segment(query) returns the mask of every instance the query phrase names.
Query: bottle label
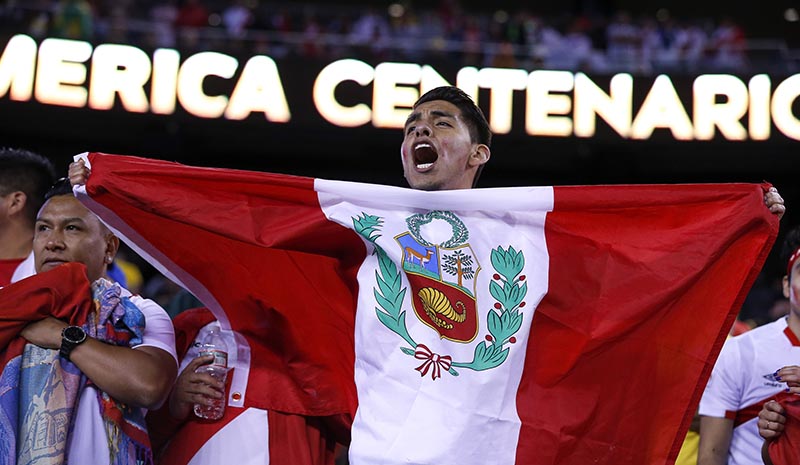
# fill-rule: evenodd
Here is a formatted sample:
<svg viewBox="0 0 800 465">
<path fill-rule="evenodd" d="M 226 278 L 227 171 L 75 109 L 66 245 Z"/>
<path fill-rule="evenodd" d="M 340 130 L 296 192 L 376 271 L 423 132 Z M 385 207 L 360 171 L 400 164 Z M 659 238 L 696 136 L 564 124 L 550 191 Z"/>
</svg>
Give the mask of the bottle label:
<svg viewBox="0 0 800 465">
<path fill-rule="evenodd" d="M 218 350 L 212 350 L 208 351 L 202 351 L 199 356 L 213 355 L 214 359 L 208 366 L 214 366 L 222 368 L 227 368 L 228 364 L 228 356 L 227 352 L 222 351 Z"/>
</svg>

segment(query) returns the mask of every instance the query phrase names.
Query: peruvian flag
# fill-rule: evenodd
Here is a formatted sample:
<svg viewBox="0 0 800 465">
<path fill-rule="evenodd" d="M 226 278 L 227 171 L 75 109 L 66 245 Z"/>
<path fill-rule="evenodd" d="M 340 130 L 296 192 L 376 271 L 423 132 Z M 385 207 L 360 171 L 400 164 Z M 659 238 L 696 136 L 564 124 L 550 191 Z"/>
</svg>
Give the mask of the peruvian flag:
<svg viewBox="0 0 800 465">
<path fill-rule="evenodd" d="M 751 184 L 501 188 L 434 192 L 222 169 L 196 168 L 168 162 L 94 153 L 88 155 L 93 174 L 78 196 L 137 251 L 203 301 L 226 328 L 234 331 L 250 362 L 244 405 L 304 415 L 354 414 L 350 459 L 352 464 L 416 464 L 650 465 L 673 463 L 719 349 L 775 238 L 779 221 L 764 207 L 763 186 Z"/>
</svg>

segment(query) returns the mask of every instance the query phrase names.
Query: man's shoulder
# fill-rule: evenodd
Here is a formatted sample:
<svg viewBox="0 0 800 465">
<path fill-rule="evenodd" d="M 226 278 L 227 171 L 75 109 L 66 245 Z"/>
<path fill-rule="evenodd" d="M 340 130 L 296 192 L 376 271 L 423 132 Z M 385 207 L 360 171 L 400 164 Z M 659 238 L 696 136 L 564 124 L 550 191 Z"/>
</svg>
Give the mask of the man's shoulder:
<svg viewBox="0 0 800 465">
<path fill-rule="evenodd" d="M 783 333 L 787 326 L 785 318 L 782 318 L 758 327 L 737 336 L 730 338 L 727 344 L 749 345 L 748 346 L 771 342 L 776 340 L 780 340 L 785 337 Z"/>
<path fill-rule="evenodd" d="M 156 317 L 170 319 L 168 314 L 165 309 L 156 302 L 148 298 L 143 297 L 137 294 L 133 294 L 128 290 L 123 287 L 120 287 L 121 291 L 121 296 L 125 297 L 141 311 L 145 318 L 145 320 Z"/>
</svg>

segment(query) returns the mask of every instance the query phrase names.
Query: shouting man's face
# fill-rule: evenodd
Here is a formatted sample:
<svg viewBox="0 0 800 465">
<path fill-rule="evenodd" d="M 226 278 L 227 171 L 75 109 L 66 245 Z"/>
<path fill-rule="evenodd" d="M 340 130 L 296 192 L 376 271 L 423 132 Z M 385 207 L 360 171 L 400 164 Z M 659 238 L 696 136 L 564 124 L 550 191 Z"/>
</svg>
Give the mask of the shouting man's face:
<svg viewBox="0 0 800 465">
<path fill-rule="evenodd" d="M 405 135 L 401 150 L 404 175 L 411 188 L 430 191 L 471 188 L 478 167 L 489 160 L 489 148 L 485 145 L 473 142 L 468 125 L 457 106 L 444 100 L 433 100 L 421 104 L 414 108 L 405 125 Z"/>
</svg>

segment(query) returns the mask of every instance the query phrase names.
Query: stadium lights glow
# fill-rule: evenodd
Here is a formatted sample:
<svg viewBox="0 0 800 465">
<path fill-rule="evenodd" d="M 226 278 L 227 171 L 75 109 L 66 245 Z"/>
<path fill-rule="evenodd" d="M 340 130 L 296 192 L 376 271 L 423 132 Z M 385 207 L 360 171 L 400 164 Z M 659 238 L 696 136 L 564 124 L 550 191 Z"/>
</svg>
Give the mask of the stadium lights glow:
<svg viewBox="0 0 800 465">
<path fill-rule="evenodd" d="M 558 137 L 595 137 L 597 121 L 603 121 L 622 138 L 649 139 L 657 129 L 667 130 L 676 140 L 709 140 L 718 135 L 729 140 L 769 140 L 773 128 L 788 138 L 800 140 L 800 119 L 792 110 L 800 94 L 800 73 L 773 84 L 767 75 L 756 75 L 746 82 L 737 76 L 724 74 L 696 76 L 690 95 L 679 95 L 671 79 L 663 74 L 652 81 L 641 104 L 634 104 L 634 76 L 622 72 L 612 77 L 606 91 L 585 74 L 560 71 L 463 67 L 457 72 L 455 83 L 476 100 L 488 93 L 489 123 L 495 134 L 507 134 L 516 127 L 530 135 Z M 199 52 L 184 58 L 176 50 L 158 49 L 151 56 L 135 46 L 110 44 L 92 45 L 86 42 L 47 38 L 40 44 L 25 34 L 10 38 L 0 59 L 0 98 L 106 111 L 116 106 L 133 113 L 174 114 L 179 107 L 198 118 L 241 120 L 260 112 L 268 122 L 287 123 L 292 119 L 277 63 L 266 55 L 252 56 L 243 66 L 232 56 L 215 52 Z M 386 62 L 373 66 L 356 59 L 341 59 L 326 65 L 317 76 L 311 91 L 317 112 L 331 124 L 343 127 L 370 125 L 382 128 L 401 128 L 414 101 L 425 91 L 450 82 L 429 65 Z M 336 89 L 346 81 L 371 90 L 371 100 L 345 105 L 336 99 Z M 209 76 L 231 82 L 231 94 L 209 95 L 205 85 Z M 525 97 L 524 122 L 514 120 L 515 95 Z"/>
</svg>

